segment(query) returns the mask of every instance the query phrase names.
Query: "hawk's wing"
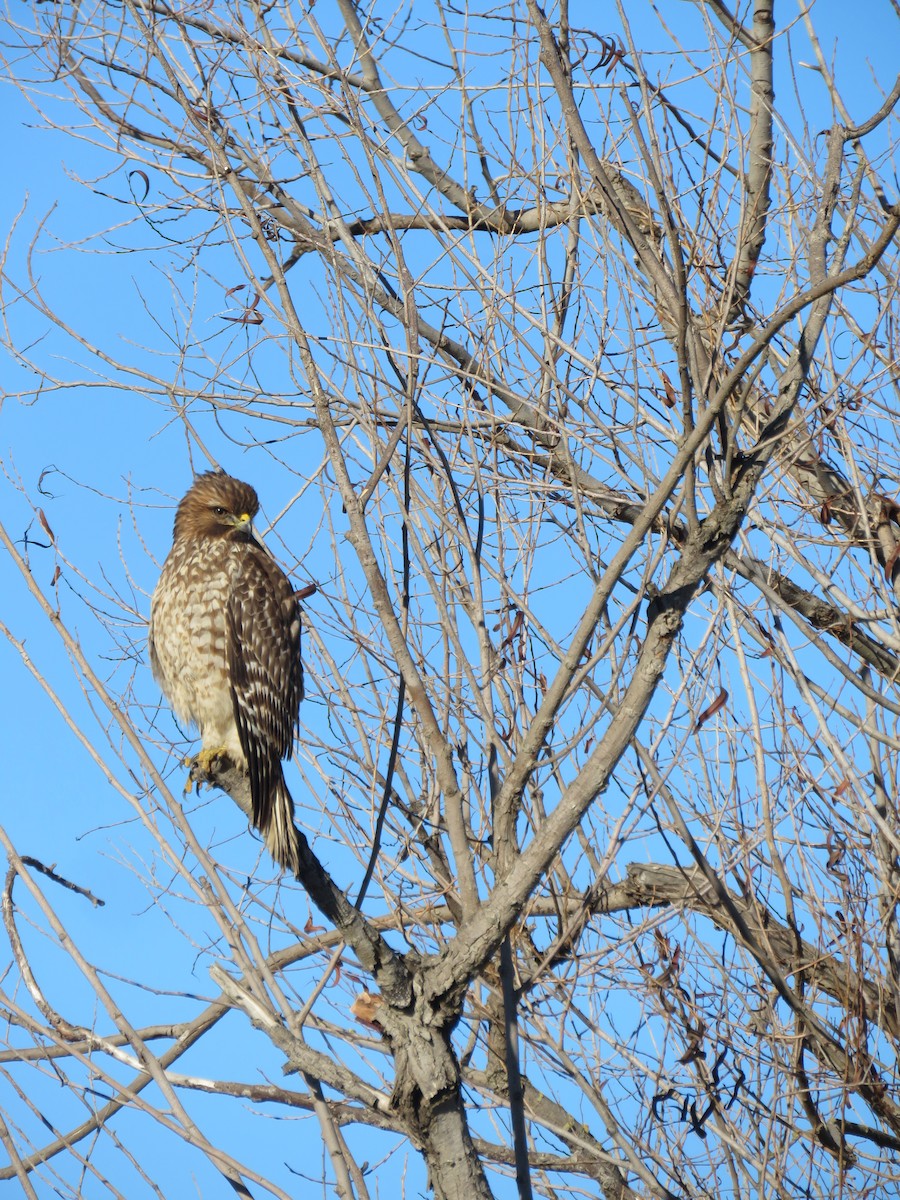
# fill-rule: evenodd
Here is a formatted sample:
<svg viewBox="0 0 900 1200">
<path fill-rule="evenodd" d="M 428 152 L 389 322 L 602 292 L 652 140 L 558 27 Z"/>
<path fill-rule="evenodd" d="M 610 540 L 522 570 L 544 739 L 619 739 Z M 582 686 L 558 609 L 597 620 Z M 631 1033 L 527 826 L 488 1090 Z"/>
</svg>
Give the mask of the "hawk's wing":
<svg viewBox="0 0 900 1200">
<path fill-rule="evenodd" d="M 281 760 L 290 754 L 304 688 L 300 654 L 301 614 L 290 581 L 264 548 L 256 541 L 248 541 L 229 597 L 226 616 L 227 658 L 234 715 L 239 739 L 248 764 L 255 825 L 264 832 L 269 828 L 275 791 L 282 780 Z"/>
</svg>

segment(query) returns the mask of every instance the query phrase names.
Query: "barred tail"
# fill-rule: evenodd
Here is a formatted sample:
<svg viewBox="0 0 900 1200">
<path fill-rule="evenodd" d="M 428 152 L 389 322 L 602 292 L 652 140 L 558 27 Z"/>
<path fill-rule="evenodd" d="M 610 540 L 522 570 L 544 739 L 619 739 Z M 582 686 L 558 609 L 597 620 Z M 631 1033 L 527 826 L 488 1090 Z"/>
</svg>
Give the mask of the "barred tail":
<svg viewBox="0 0 900 1200">
<path fill-rule="evenodd" d="M 283 869 L 289 871 L 296 876 L 299 870 L 299 860 L 298 833 L 293 823 L 294 803 L 283 778 L 279 770 L 279 777 L 272 790 L 268 807 L 268 818 L 265 828 L 260 828 L 271 856 Z"/>
</svg>

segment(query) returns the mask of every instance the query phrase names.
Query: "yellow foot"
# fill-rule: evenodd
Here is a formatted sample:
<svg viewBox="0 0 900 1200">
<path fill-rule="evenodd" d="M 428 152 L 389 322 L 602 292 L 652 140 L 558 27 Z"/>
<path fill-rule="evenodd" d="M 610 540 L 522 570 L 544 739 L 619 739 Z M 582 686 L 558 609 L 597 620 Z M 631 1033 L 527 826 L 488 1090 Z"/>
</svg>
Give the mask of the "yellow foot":
<svg viewBox="0 0 900 1200">
<path fill-rule="evenodd" d="M 190 756 L 184 760 L 184 765 L 190 768 L 187 782 L 185 786 L 185 793 L 190 793 L 195 782 L 199 789 L 203 783 L 210 783 L 214 764 L 230 761 L 226 747 L 204 748 L 196 756 Z"/>
</svg>

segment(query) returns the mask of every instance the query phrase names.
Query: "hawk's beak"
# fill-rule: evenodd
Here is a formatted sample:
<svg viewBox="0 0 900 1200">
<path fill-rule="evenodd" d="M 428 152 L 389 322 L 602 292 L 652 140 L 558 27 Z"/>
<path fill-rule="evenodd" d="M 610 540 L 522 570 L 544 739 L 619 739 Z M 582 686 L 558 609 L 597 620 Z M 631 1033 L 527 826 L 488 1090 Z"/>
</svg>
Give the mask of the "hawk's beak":
<svg viewBox="0 0 900 1200">
<path fill-rule="evenodd" d="M 252 521 L 251 514 L 245 513 L 234 515 L 232 519 L 235 528 L 241 531 L 247 531 L 251 529 Z"/>
</svg>

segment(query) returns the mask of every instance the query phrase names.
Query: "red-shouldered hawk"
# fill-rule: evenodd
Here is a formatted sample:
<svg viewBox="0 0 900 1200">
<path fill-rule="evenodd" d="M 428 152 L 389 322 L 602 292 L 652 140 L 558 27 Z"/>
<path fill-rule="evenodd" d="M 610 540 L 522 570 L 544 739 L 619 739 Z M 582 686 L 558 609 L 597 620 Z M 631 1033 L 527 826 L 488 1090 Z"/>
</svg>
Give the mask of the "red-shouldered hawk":
<svg viewBox="0 0 900 1200">
<path fill-rule="evenodd" d="M 198 760 L 205 768 L 222 753 L 249 774 L 253 820 L 277 864 L 296 873 L 298 866 L 297 840 L 293 822 L 294 806 L 283 777 L 281 761 L 290 754 L 304 685 L 300 655 L 301 613 L 290 581 L 253 533 L 251 522 L 259 507 L 256 491 L 246 483 L 212 471 L 198 477 L 179 504 L 174 525 L 174 540 L 152 599 L 149 644 L 152 672 L 179 719 L 197 725 L 203 742 Z"/>
</svg>

